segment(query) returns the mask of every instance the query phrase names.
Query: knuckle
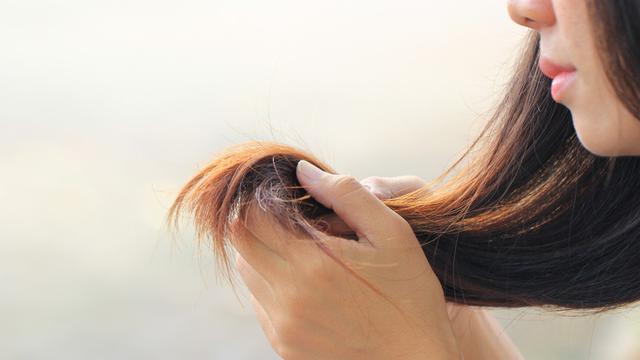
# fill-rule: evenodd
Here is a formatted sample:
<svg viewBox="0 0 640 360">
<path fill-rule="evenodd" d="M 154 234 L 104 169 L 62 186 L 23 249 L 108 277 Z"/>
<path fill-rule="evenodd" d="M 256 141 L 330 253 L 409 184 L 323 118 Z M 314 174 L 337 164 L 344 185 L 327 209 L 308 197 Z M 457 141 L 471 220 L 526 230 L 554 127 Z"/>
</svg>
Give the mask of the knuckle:
<svg viewBox="0 0 640 360">
<path fill-rule="evenodd" d="M 384 187 L 385 183 L 386 183 L 385 178 L 378 176 L 371 176 L 362 180 L 361 183 L 370 185 L 373 189 Z"/>
<path fill-rule="evenodd" d="M 393 178 L 375 176 L 370 178 L 367 183 L 371 186 L 371 190 L 374 195 L 381 199 L 387 199 L 395 197 Z"/>
<path fill-rule="evenodd" d="M 337 187 L 346 191 L 352 191 L 356 189 L 358 189 L 362 187 L 361 183 L 353 176 L 349 175 L 345 175 L 341 174 L 342 175 L 338 175 L 334 178 L 334 182 Z"/>
<path fill-rule="evenodd" d="M 395 225 L 397 229 L 398 229 L 403 233 L 408 235 L 409 234 L 414 234 L 413 230 L 410 224 L 401 216 L 397 214 L 393 216 Z"/>
<path fill-rule="evenodd" d="M 378 176 L 374 176 L 370 178 L 369 184 L 371 184 L 374 188 L 378 188 L 377 189 L 386 187 L 388 182 L 388 179 Z"/>
<path fill-rule="evenodd" d="M 366 191 L 362 184 L 354 177 L 350 175 L 337 175 L 334 179 L 334 185 L 337 190 L 337 194 L 335 198 L 335 202 L 340 201 L 351 194 L 358 191 Z"/>
<path fill-rule="evenodd" d="M 362 183 L 369 183 L 377 176 L 370 176 L 365 178 L 359 181 Z"/>
<path fill-rule="evenodd" d="M 384 195 L 385 191 L 386 192 L 389 185 L 387 179 L 382 177 L 377 176 L 373 176 L 363 180 L 363 183 L 366 183 L 370 188 L 371 192 L 380 194 Z"/>
</svg>

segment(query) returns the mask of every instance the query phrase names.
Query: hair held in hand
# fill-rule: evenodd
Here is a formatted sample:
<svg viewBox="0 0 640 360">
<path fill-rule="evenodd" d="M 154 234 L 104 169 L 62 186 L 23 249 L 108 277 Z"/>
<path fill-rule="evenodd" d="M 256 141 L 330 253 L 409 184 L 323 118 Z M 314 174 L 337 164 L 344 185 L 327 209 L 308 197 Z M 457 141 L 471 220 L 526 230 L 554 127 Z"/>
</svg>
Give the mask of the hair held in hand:
<svg viewBox="0 0 640 360">
<path fill-rule="evenodd" d="M 605 310 L 629 304 L 640 299 L 640 163 L 638 158 L 603 158 L 589 153 L 578 141 L 568 110 L 551 99 L 549 92 L 550 82 L 537 68 L 538 36 L 532 33 L 503 99 L 483 131 L 463 155 L 444 174 L 422 189 L 382 201 L 410 224 L 443 288 L 447 300 L 465 304 L 502 307 L 547 306 L 556 308 Z M 313 240 L 311 228 L 322 229 L 322 218 L 332 212 L 310 197 L 300 185 L 295 175 L 297 162 L 303 158 L 329 173 L 336 173 L 331 167 L 308 153 L 289 146 L 271 142 L 250 142 L 231 147 L 219 154 L 184 186 L 170 209 L 169 220 L 175 224 L 183 211 L 192 214 L 197 236 L 209 241 L 218 260 L 229 269 L 228 242 L 232 223 L 239 220 L 249 204 L 260 205 L 278 222 L 302 238 Z M 455 169 L 455 175 L 445 181 L 445 176 Z"/>
</svg>

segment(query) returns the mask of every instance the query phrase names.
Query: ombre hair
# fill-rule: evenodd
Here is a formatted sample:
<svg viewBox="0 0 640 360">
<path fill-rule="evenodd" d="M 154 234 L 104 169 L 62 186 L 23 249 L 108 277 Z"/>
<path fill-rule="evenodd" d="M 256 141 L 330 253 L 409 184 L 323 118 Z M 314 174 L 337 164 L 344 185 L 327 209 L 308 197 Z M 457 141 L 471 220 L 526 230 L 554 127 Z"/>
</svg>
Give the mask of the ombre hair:
<svg viewBox="0 0 640 360">
<path fill-rule="evenodd" d="M 553 308 L 604 311 L 640 300 L 640 159 L 633 157 L 600 157 L 589 152 L 579 142 L 568 109 L 550 98 L 550 81 L 538 69 L 539 35 L 532 30 L 527 37 L 510 83 L 486 126 L 464 154 L 439 177 L 419 190 L 383 201 L 410 224 L 449 301 L 472 305 L 504 307 L 547 306 Z M 256 204 L 268 210 L 273 219 L 300 237 L 321 244 L 322 238 L 313 235 L 315 230 L 323 230 L 323 219 L 332 213 L 310 197 L 295 178 L 297 160 L 304 159 L 329 172 L 335 173 L 331 167 L 309 153 L 286 145 L 269 142 L 251 142 L 227 148 L 184 186 L 169 211 L 169 223 L 176 224 L 184 211 L 192 213 L 197 235 L 209 241 L 218 261 L 229 271 L 228 240 L 233 234 L 233 223 L 241 221 L 249 206 Z M 623 104 L 640 119 L 640 1 L 586 1 L 594 23 L 596 42 L 608 76 Z M 458 169 L 448 181 L 443 179 Z"/>
</svg>

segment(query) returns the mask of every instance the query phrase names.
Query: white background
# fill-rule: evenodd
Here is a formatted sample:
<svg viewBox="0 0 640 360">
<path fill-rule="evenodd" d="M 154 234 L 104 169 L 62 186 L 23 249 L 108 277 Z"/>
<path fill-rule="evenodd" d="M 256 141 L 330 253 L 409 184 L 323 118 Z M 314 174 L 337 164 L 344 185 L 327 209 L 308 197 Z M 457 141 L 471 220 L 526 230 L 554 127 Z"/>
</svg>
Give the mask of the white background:
<svg viewBox="0 0 640 360">
<path fill-rule="evenodd" d="M 231 144 L 252 139 L 274 140 L 309 149 L 340 171 L 361 177 L 413 174 L 433 179 L 463 150 L 486 119 L 507 78 L 525 30 L 509 20 L 505 1 L 353 1 L 159 0 L 95 1 L 0 0 L 0 358 L 14 359 L 276 359 L 254 317 L 245 291 L 239 291 L 239 300 L 229 286 L 217 281 L 210 254 L 199 254 L 189 230 L 172 239 L 164 226 L 165 212 L 180 186 L 218 151 Z M 640 316 L 631 312 L 595 318 L 559 318 L 529 310 L 495 312 L 527 358 L 610 359 L 615 351 L 624 351 L 638 335 Z"/>
</svg>

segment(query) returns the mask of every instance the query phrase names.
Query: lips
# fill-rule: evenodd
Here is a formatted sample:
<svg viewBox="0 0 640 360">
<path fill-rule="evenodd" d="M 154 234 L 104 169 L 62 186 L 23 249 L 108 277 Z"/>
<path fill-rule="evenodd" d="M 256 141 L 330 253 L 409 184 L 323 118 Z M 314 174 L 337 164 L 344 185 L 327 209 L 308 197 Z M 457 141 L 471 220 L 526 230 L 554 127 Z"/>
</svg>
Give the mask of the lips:
<svg viewBox="0 0 640 360">
<path fill-rule="evenodd" d="M 552 79 L 563 73 L 569 73 L 577 71 L 573 66 L 567 66 L 559 65 L 553 62 L 547 57 L 540 57 L 539 62 L 539 67 L 543 74 L 548 77 Z"/>
<path fill-rule="evenodd" d="M 572 83 L 574 83 L 576 78 L 576 70 L 573 66 L 559 65 L 544 57 L 539 58 L 539 67 L 544 75 L 552 79 L 551 92 L 552 98 L 557 102 L 561 102 Z"/>
</svg>

